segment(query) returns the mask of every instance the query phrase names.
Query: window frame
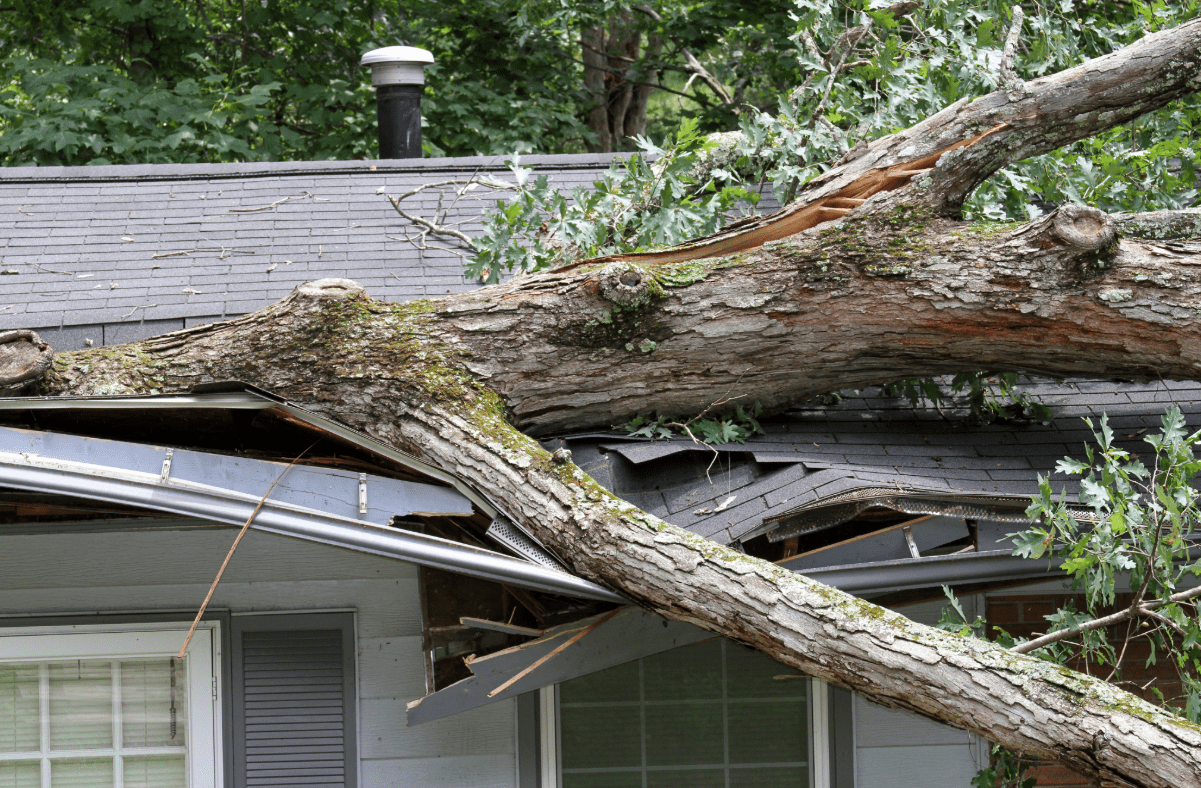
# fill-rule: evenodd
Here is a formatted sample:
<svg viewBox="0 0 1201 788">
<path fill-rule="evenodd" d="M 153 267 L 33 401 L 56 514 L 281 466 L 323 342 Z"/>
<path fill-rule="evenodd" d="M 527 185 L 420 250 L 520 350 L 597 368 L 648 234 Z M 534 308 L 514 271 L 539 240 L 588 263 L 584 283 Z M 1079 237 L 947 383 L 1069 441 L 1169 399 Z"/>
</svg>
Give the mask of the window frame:
<svg viewBox="0 0 1201 788">
<path fill-rule="evenodd" d="M 114 630 L 146 628 L 183 623 L 185 627 L 190 626 L 196 611 L 155 611 L 151 612 L 85 614 L 75 613 L 0 617 L 0 635 L 23 629 L 38 629 L 83 630 L 87 628 Z M 208 609 L 202 617 L 201 624 L 214 627 L 217 633 L 214 643 L 215 663 L 217 667 L 218 704 L 222 721 L 234 720 L 231 686 L 233 671 L 231 652 L 231 615 L 228 610 Z M 232 725 L 224 724 L 218 728 L 219 766 L 223 786 L 232 786 Z"/>
<path fill-rule="evenodd" d="M 67 623 L 61 620 L 38 625 L 30 621 L 0 620 L 0 663 L 40 663 L 74 659 L 113 660 L 148 658 L 175 658 L 191 624 L 172 615 L 167 621 L 151 622 L 143 620 L 100 623 L 93 618 L 84 623 Z M 210 620 L 199 623 L 188 649 L 187 674 L 187 759 L 189 788 L 222 788 L 226 784 L 224 720 L 228 718 L 222 699 L 223 670 L 221 621 Z"/>
<path fill-rule="evenodd" d="M 855 745 L 850 692 L 831 687 L 822 679 L 806 678 L 809 720 L 810 774 L 809 788 L 855 788 L 854 759 Z M 553 684 L 517 697 L 515 702 L 517 765 L 517 788 L 561 788 L 561 747 L 559 717 L 559 684 Z M 850 741 L 837 741 L 850 733 Z"/>
</svg>

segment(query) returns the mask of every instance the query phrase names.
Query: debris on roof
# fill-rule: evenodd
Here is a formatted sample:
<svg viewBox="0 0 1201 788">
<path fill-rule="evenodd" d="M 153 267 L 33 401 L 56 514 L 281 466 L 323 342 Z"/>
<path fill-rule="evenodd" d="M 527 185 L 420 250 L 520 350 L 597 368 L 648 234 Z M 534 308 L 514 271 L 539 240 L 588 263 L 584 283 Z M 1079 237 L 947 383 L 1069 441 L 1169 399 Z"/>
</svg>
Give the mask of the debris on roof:
<svg viewBox="0 0 1201 788">
<path fill-rule="evenodd" d="M 128 342 L 257 310 L 286 296 L 298 284 L 320 278 L 343 277 L 358 281 L 375 297 L 395 301 L 459 292 L 479 286 L 464 276 L 461 256 L 432 241 L 417 245 L 406 239 L 406 224 L 386 195 L 407 193 L 426 183 L 475 175 L 511 181 L 503 156 L 453 159 L 418 159 L 401 162 L 285 162 L 246 164 L 3 168 L 0 172 L 0 270 L 9 273 L 0 282 L 0 328 L 34 329 L 58 351 Z M 481 211 L 493 203 L 498 193 L 483 187 L 454 200 L 443 200 L 448 186 L 421 191 L 405 200 L 406 211 L 423 217 L 444 208 L 444 221 L 469 234 L 478 230 Z M 596 181 L 612 160 L 612 154 L 525 157 L 521 162 L 565 190 Z"/>
</svg>

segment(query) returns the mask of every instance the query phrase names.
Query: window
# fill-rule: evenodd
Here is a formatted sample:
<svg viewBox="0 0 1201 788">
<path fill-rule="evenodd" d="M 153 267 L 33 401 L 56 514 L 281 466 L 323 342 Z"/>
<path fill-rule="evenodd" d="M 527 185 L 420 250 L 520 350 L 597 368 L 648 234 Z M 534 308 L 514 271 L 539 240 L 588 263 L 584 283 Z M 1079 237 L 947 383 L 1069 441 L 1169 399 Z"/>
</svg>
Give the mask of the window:
<svg viewBox="0 0 1201 788">
<path fill-rule="evenodd" d="M 558 689 L 559 762 L 558 775 L 562 788 L 665 788 L 683 785 L 693 788 L 809 788 L 811 739 L 810 681 L 805 679 L 776 680 L 777 675 L 795 673 L 759 653 L 726 640 L 712 640 L 658 654 L 562 683 Z"/>
<path fill-rule="evenodd" d="M 21 631 L 7 630 L 0 637 L 0 788 L 216 788 L 219 784 L 217 765 L 217 711 L 214 650 L 218 639 L 211 627 L 197 629 L 184 660 L 175 659 L 187 627 L 141 628 L 117 632 L 68 627 Z"/>
</svg>

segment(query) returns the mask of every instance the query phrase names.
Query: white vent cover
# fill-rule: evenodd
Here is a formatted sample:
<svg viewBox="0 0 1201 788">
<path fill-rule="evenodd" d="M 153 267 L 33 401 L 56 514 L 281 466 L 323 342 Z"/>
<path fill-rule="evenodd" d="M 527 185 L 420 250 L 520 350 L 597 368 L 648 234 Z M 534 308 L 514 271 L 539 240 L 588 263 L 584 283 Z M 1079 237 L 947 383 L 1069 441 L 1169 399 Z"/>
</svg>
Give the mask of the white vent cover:
<svg viewBox="0 0 1201 788">
<path fill-rule="evenodd" d="M 490 538 L 530 561 L 549 568 L 561 569 L 559 562 L 546 550 L 503 515 L 498 514 L 493 520 L 485 534 Z"/>
</svg>

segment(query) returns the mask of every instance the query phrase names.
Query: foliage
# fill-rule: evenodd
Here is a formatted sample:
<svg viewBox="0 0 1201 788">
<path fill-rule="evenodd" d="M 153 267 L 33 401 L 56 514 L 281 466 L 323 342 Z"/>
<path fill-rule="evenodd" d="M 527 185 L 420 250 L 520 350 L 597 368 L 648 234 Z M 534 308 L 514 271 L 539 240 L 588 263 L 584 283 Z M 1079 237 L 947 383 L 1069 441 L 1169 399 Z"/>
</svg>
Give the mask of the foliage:
<svg viewBox="0 0 1201 788">
<path fill-rule="evenodd" d="M 985 424 L 1000 421 L 1028 421 L 1049 422 L 1053 415 L 1049 408 L 1018 388 L 1018 374 L 1007 372 L 994 375 L 987 373 L 959 373 L 950 380 L 950 395 L 944 391 L 939 380 L 931 379 L 897 381 L 883 386 L 884 393 L 889 396 L 904 396 L 916 407 L 926 400 L 936 408 L 945 403 L 965 405 L 975 417 Z"/>
<path fill-rule="evenodd" d="M 777 195 L 786 197 L 824 171 L 856 142 L 868 141 L 909 127 L 955 101 L 977 97 L 998 88 L 1001 47 L 1010 16 L 1010 3 L 928 0 L 901 19 L 884 10 L 888 2 L 855 3 L 836 0 L 797 0 L 797 56 L 808 74 L 805 86 L 781 102 L 779 114 L 751 113 L 743 117 L 744 138 L 739 153 L 757 163 L 757 174 L 771 182 Z M 1201 141 L 1195 130 L 1201 121 L 1201 97 L 1193 95 L 1124 127 L 1005 168 L 974 192 L 964 209 L 968 218 L 1023 220 L 1040 212 L 1039 203 L 1083 202 L 1111 211 L 1185 207 L 1197 199 L 1196 170 Z M 1047 75 L 1124 46 L 1154 30 L 1170 27 L 1197 16 L 1199 2 L 1025 3 L 1027 19 L 1015 71 L 1025 80 Z M 847 51 L 847 31 L 854 26 L 865 31 L 859 44 Z"/>
<path fill-rule="evenodd" d="M 750 437 L 766 434 L 758 420 L 762 413 L 762 407 L 758 400 L 746 409 L 737 404 L 732 411 L 706 418 L 707 411 L 687 421 L 682 422 L 660 414 L 639 414 L 624 426 L 629 436 L 649 438 L 653 440 L 666 440 L 681 435 L 686 435 L 695 441 L 707 444 L 745 443 Z"/>
<path fill-rule="evenodd" d="M 1012 535 L 1015 556 L 1052 560 L 1070 577 L 1072 588 L 1082 594 L 1083 608 L 1068 604 L 1046 616 L 1047 634 L 1026 642 L 994 626 L 991 638 L 1041 658 L 1125 684 L 1121 671 L 1131 646 L 1141 641 L 1147 645 L 1147 667 L 1164 660 L 1174 669 L 1182 688 L 1180 695 L 1166 697 L 1158 687 L 1131 687 L 1136 691 L 1149 691 L 1170 710 L 1195 723 L 1201 720 L 1201 591 L 1194 580 L 1201 575 L 1201 562 L 1192 555 L 1201 508 L 1194 481 L 1201 469 L 1198 453 L 1201 431 L 1188 434 L 1181 410 L 1173 405 L 1162 418 L 1160 432 L 1143 438 L 1154 454 L 1147 461 L 1115 442 L 1114 432 L 1105 416 L 1096 424 L 1086 419 L 1097 446 L 1085 446 L 1085 460 L 1063 458 L 1054 472 L 1080 478 L 1079 508 L 1068 506 L 1066 490 L 1056 497 L 1049 478 L 1039 477 L 1039 493 L 1026 509 L 1032 525 Z M 1033 778 L 1025 777 L 1024 764 L 1016 755 L 994 747 L 992 766 L 980 773 L 972 785 L 1030 788 Z M 944 586 L 950 604 L 943 612 L 939 627 L 963 636 L 986 636 L 983 618 L 969 623 L 956 597 Z M 1119 587 L 1129 584 L 1130 599 L 1119 596 Z"/>
<path fill-rule="evenodd" d="M 490 283 L 498 282 L 503 272 L 530 273 L 581 259 L 673 245 L 718 230 L 739 200 L 753 204 L 758 198 L 742 185 L 717 186 L 711 177 L 702 184 L 696 176 L 698 161 L 713 145 L 698 133 L 696 121 L 685 121 L 668 151 L 641 137 L 637 142 L 645 155 L 635 154 L 613 163 L 598 183 L 576 188 L 569 199 L 550 185 L 545 175 L 530 179 L 532 171 L 522 167 L 516 154 L 509 162 L 518 187 L 512 197 L 497 202 L 495 209 L 485 213 L 481 237 L 472 240 L 477 252 L 467 266 L 468 272 Z"/>
<path fill-rule="evenodd" d="M 371 16 L 348 0 L 333 0 L 319 9 L 300 2 L 243 5 L 244 13 L 225 4 L 185 3 L 180 0 L 147 0 L 134 4 L 93 0 L 57 5 L 18 0 L 0 16 L 0 37 L 8 54 L 0 64 L 0 162 L 6 165 L 176 161 L 208 161 L 289 158 L 300 152 L 307 158 L 354 157 L 367 153 L 371 95 L 357 66 L 358 42 L 370 38 Z M 327 35 L 333 24 L 345 31 L 341 38 Z"/>
<path fill-rule="evenodd" d="M 1036 784 L 1036 778 L 1027 775 L 1031 762 L 998 745 L 992 745 L 990 752 L 991 758 L 990 765 L 980 770 L 970 783 L 973 788 L 1033 788 Z"/>
<path fill-rule="evenodd" d="M 1049 618 L 1053 631 L 1071 632 L 1118 603 L 1118 584 L 1127 577 L 1134 597 L 1127 605 L 1134 615 L 1116 645 L 1102 630 L 1075 632 L 1071 637 L 1046 646 L 1041 652 L 1058 661 L 1083 660 L 1117 674 L 1127 645 L 1136 637 L 1150 644 L 1149 664 L 1154 664 L 1160 655 L 1169 658 L 1183 686 L 1183 697 L 1165 698 L 1195 722 L 1201 720 L 1201 644 L 1201 616 L 1190 592 L 1184 591 L 1201 572 L 1201 562 L 1189 556 L 1199 515 L 1198 492 L 1191 483 L 1201 470 L 1201 461 L 1196 457 L 1201 431 L 1188 435 L 1181 410 L 1172 406 L 1162 419 L 1162 432 L 1143 438 L 1155 453 L 1149 466 L 1129 451 L 1117 446 L 1106 416 L 1096 426 L 1089 420 L 1098 448 L 1086 447 L 1085 461 L 1066 458 L 1057 463 L 1056 472 L 1081 477 L 1080 503 L 1091 509 L 1094 522 L 1086 522 L 1060 498 L 1054 496 L 1049 479 L 1039 478 L 1040 493 L 1026 512 L 1035 525 L 1014 535 L 1015 555 L 1034 558 L 1054 557 L 1084 595 L 1085 610 L 1062 609 Z"/>
<path fill-rule="evenodd" d="M 575 74 L 561 68 L 567 39 L 513 27 L 519 0 L 456 2 L 405 1 L 392 13 L 370 0 L 276 0 L 236 4 L 196 0 L 86 1 L 57 4 L 15 0 L 0 12 L 0 163 L 7 166 L 121 163 L 363 158 L 375 155 L 375 101 L 366 70 L 357 64 L 362 51 L 408 41 L 431 49 L 438 61 L 431 69 L 424 106 L 426 149 L 432 155 L 466 155 L 538 149 L 553 152 L 582 149 L 585 128 L 576 116 L 581 98 Z"/>
<path fill-rule="evenodd" d="M 734 214 L 728 209 L 743 195 L 758 193 L 760 184 L 770 184 L 778 201 L 788 201 L 857 143 L 909 127 L 955 101 L 988 93 L 998 87 L 1001 42 L 1009 19 L 1009 4 L 998 0 L 980 3 L 933 0 L 892 14 L 881 0 L 796 0 L 791 54 L 805 79 L 789 96 L 780 99 L 776 115 L 749 106 L 740 118 L 740 133 L 700 140 L 701 122 L 687 119 L 673 144 L 658 148 L 642 137 L 635 140 L 642 152 L 613 167 L 593 189 L 576 189 L 569 199 L 513 163 L 520 189 L 489 214 L 480 248 L 468 271 L 494 282 L 505 271 L 528 273 L 581 258 L 669 245 L 719 227 Z M 1091 202 L 1109 211 L 1183 207 L 1196 200 L 1197 154 L 1201 147 L 1201 97 L 1191 96 L 1133 124 L 1004 169 L 977 190 L 964 209 L 969 219 L 1024 219 L 1042 212 L 1040 207 L 1067 201 Z M 1016 71 L 1026 79 L 1057 71 L 1131 42 L 1150 30 L 1179 23 L 1201 11 L 1201 0 L 1179 4 L 1150 3 L 1035 6 L 1029 14 Z M 1046 419 L 1045 409 L 1015 393 L 1010 375 L 1002 375 L 992 387 L 970 374 L 952 381 L 952 392 L 964 392 L 972 409 L 984 418 Z M 930 380 L 898 383 L 900 393 L 937 404 L 944 396 Z M 594 19 L 568 2 L 554 18 Z M 601 16 L 623 6 L 610 1 L 591 12 Z"/>
</svg>

